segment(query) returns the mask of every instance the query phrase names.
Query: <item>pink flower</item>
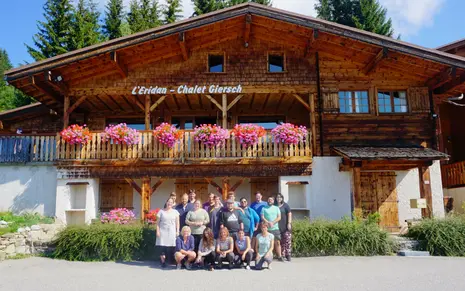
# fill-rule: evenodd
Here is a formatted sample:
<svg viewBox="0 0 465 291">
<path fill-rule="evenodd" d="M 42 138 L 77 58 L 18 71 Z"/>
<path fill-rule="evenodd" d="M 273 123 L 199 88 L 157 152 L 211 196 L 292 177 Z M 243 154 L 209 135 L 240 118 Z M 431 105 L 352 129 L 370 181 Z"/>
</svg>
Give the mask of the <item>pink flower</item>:
<svg viewBox="0 0 465 291">
<path fill-rule="evenodd" d="M 216 125 L 204 124 L 195 127 L 194 132 L 194 140 L 202 143 L 206 145 L 210 148 L 224 144 L 225 140 L 229 138 L 229 132 L 221 127 Z"/>
<path fill-rule="evenodd" d="M 175 126 L 167 123 L 163 123 L 154 129 L 153 133 L 154 137 L 161 143 L 166 145 L 170 148 L 172 148 L 176 143 L 180 141 L 183 135 L 183 131 L 176 129 L 176 127 Z"/>
<path fill-rule="evenodd" d="M 293 124 L 289 123 L 284 123 L 279 125 L 271 131 L 274 142 L 282 143 L 287 144 L 297 144 L 302 141 L 303 142 L 308 134 L 308 132 L 305 126 L 297 126 Z"/>
<path fill-rule="evenodd" d="M 105 131 L 103 137 L 103 141 L 112 141 L 116 144 L 123 144 L 130 145 L 137 144 L 140 138 L 139 134 L 136 129 L 129 128 L 125 123 L 121 123 L 117 125 L 111 125 L 105 128 Z"/>
</svg>

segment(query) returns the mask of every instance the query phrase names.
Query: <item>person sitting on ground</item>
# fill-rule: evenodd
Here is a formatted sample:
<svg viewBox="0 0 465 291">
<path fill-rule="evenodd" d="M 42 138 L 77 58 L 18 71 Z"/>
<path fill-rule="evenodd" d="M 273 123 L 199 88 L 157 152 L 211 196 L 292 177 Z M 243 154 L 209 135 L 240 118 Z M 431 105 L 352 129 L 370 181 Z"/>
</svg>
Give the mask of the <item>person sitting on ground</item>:
<svg viewBox="0 0 465 291">
<path fill-rule="evenodd" d="M 193 204 L 189 203 L 188 202 L 188 196 L 189 195 L 185 194 L 181 197 L 181 203 L 176 206 L 175 208 L 178 212 L 180 216 L 180 226 L 181 228 L 185 226 L 186 224 L 185 222 L 188 212 L 192 210 L 193 208 Z"/>
<path fill-rule="evenodd" d="M 172 208 L 173 204 L 173 199 L 168 199 L 166 208 L 161 210 L 157 213 L 156 245 L 161 249 L 160 257 L 161 265 L 164 268 L 166 265 L 166 257 L 172 258 L 173 252 L 176 245 L 176 239 L 179 234 L 179 213 Z"/>
<path fill-rule="evenodd" d="M 240 230 L 238 233 L 238 237 L 236 241 L 235 242 L 235 249 L 236 253 L 235 257 L 235 261 L 237 265 L 243 264 L 244 268 L 248 270 L 250 269 L 250 263 L 252 259 L 253 255 L 253 250 L 251 247 L 251 241 L 249 237 L 245 235 L 245 234 L 244 230 Z"/>
<path fill-rule="evenodd" d="M 279 207 L 281 215 L 281 219 L 278 224 L 281 235 L 281 239 L 280 243 L 282 251 L 282 257 L 287 259 L 287 261 L 291 261 L 292 237 L 291 230 L 292 232 L 292 213 L 290 207 L 284 200 L 284 196 L 279 193 L 276 198 L 277 202 L 277 206 Z"/>
<path fill-rule="evenodd" d="M 215 195 L 214 198 L 215 203 L 212 207 L 211 205 L 208 211 L 210 218 L 210 222 L 208 226 L 212 229 L 214 236 L 215 239 L 219 238 L 218 237 L 219 232 L 220 228 L 220 218 L 222 210 L 223 207 L 219 197 Z"/>
<path fill-rule="evenodd" d="M 270 270 L 271 270 L 271 264 L 273 260 L 273 254 L 274 238 L 273 234 L 268 232 L 268 223 L 262 222 L 260 227 L 261 231 L 256 238 L 255 245 L 256 257 L 255 270 L 263 270 L 263 265 L 266 261 Z"/>
<path fill-rule="evenodd" d="M 191 189 L 189 190 L 188 199 L 189 199 L 188 203 L 193 204 L 196 200 L 196 196 L 195 189 Z"/>
<path fill-rule="evenodd" d="M 275 202 L 274 197 L 270 196 L 267 201 L 268 205 L 262 208 L 261 218 L 263 222 L 267 223 L 269 232 L 273 234 L 274 238 L 274 248 L 279 261 L 284 261 L 283 257 L 282 259 L 280 240 L 281 240 L 281 234 L 279 228 L 279 224 L 278 224 L 281 219 L 281 212 L 278 206 L 274 206 Z"/>
<path fill-rule="evenodd" d="M 202 237 L 203 232 L 207 225 L 210 221 L 209 214 L 201 207 L 201 203 L 199 199 L 194 202 L 194 208 L 190 211 L 188 213 L 186 217 L 186 225 L 190 226 L 192 234 L 195 240 L 195 244 L 194 251 L 197 252 L 198 250 L 199 244 Z"/>
<path fill-rule="evenodd" d="M 184 226 L 181 231 L 181 235 L 177 237 L 176 242 L 176 249 L 175 258 L 178 270 L 180 270 L 182 265 L 182 261 L 185 260 L 185 265 L 186 269 L 191 270 L 191 263 L 196 259 L 196 254 L 194 251 L 194 238 L 191 234 L 191 230 L 189 226 Z"/>
<path fill-rule="evenodd" d="M 241 218 L 243 223 L 245 234 L 251 238 L 253 237 L 254 233 L 258 228 L 259 223 L 260 219 L 258 215 L 252 208 L 248 207 L 248 202 L 246 198 L 242 197 L 241 199 L 240 197 L 240 204 L 243 211 L 241 214 Z"/>
<path fill-rule="evenodd" d="M 223 262 L 226 261 L 229 263 L 229 269 L 233 269 L 234 254 L 233 256 L 234 244 L 232 237 L 229 234 L 229 233 L 228 229 L 224 227 L 220 229 L 218 238 L 216 241 L 216 259 L 215 259 L 218 263 L 218 268 L 221 269 L 223 265 Z"/>
<path fill-rule="evenodd" d="M 234 201 L 232 200 L 228 200 L 226 204 L 227 204 L 227 211 L 222 211 L 220 218 L 220 228 L 227 228 L 230 235 L 231 235 L 235 240 L 237 236 L 237 232 L 241 229 L 243 229 L 243 224 L 241 218 L 241 213 L 239 213 L 239 211 L 234 209 Z"/>
<path fill-rule="evenodd" d="M 203 232 L 202 238 L 201 238 L 197 255 L 196 264 L 202 264 L 210 271 L 214 271 L 215 255 L 215 251 L 216 243 L 211 229 L 207 227 Z"/>
<path fill-rule="evenodd" d="M 171 193 L 167 201 L 164 206 L 165 209 L 168 201 L 168 200 L 172 199 L 173 201 L 173 208 L 177 207 L 176 206 L 176 200 L 177 196 L 175 192 L 171 192 Z"/>
</svg>

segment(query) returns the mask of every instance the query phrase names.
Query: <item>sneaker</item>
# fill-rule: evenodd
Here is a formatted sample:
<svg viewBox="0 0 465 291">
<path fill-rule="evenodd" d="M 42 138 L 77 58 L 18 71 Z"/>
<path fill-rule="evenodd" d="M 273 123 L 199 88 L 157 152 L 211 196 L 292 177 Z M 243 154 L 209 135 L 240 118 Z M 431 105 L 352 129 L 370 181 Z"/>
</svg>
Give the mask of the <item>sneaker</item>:
<svg viewBox="0 0 465 291">
<path fill-rule="evenodd" d="M 272 268 L 269 264 L 268 266 L 268 270 L 272 270 Z"/>
<path fill-rule="evenodd" d="M 248 265 L 246 265 L 245 269 L 248 270 L 250 270 L 250 266 Z"/>
<path fill-rule="evenodd" d="M 282 262 L 286 262 L 285 261 L 283 257 L 280 257 L 279 256 L 278 261 Z"/>
<path fill-rule="evenodd" d="M 177 270 L 181 270 L 181 266 L 182 267 L 180 263 L 179 262 L 176 266 L 176 267 Z"/>
<path fill-rule="evenodd" d="M 291 256 L 286 256 L 287 261 L 290 262 L 291 262 Z"/>
<path fill-rule="evenodd" d="M 191 270 L 192 268 L 191 264 L 187 262 L 186 261 L 185 266 L 187 270 Z"/>
<path fill-rule="evenodd" d="M 212 266 L 210 266 L 209 269 L 209 271 L 214 271 L 214 267 Z"/>
</svg>

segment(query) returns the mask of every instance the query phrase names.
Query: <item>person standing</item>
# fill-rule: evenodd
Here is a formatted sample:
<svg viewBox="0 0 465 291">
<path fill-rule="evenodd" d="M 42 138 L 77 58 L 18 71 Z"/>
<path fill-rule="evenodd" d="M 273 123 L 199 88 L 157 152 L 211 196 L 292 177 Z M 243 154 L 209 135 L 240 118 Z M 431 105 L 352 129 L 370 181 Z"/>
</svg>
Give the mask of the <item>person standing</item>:
<svg viewBox="0 0 465 291">
<path fill-rule="evenodd" d="M 240 229 L 243 229 L 243 225 L 239 211 L 234 209 L 234 201 L 232 200 L 227 200 L 226 205 L 227 203 L 227 210 L 222 212 L 220 217 L 220 228 L 227 228 L 230 236 L 231 236 L 235 239 L 237 238 L 237 234 Z"/>
<path fill-rule="evenodd" d="M 270 196 L 267 201 L 267 206 L 262 208 L 261 218 L 263 222 L 267 223 L 267 229 L 274 237 L 274 246 L 275 252 L 277 256 L 279 261 L 284 261 L 281 255 L 281 247 L 280 243 L 281 235 L 279 228 L 279 224 L 278 224 L 281 219 L 281 213 L 279 207 L 275 206 L 275 202 L 274 197 Z"/>
<path fill-rule="evenodd" d="M 218 268 L 221 269 L 223 264 L 223 261 L 227 261 L 229 264 L 229 269 L 231 270 L 233 266 L 234 257 L 233 253 L 234 249 L 234 244 L 233 239 L 230 235 L 228 229 L 224 227 L 220 229 L 219 236 L 217 240 L 216 241 L 216 259 L 215 259 L 218 263 Z"/>
<path fill-rule="evenodd" d="M 181 231 L 181 235 L 177 237 L 176 242 L 176 249 L 175 258 L 177 266 L 176 269 L 180 270 L 182 266 L 182 261 L 185 260 L 185 265 L 186 269 L 191 270 L 191 263 L 196 259 L 196 254 L 194 251 L 194 239 L 191 233 L 189 226 L 184 226 Z"/>
<path fill-rule="evenodd" d="M 173 208 L 177 207 L 176 206 L 176 200 L 177 194 L 175 192 L 171 192 L 171 193 L 167 201 L 171 199 L 172 199 L 174 204 L 173 203 Z M 164 206 L 164 208 L 166 208 L 167 202 L 166 202 Z"/>
<path fill-rule="evenodd" d="M 167 256 L 171 258 L 173 254 L 173 251 L 176 245 L 176 237 L 179 236 L 179 229 L 180 225 L 179 220 L 179 214 L 176 210 L 172 208 L 173 204 L 174 203 L 172 199 L 168 199 L 165 209 L 160 210 L 157 214 L 156 244 L 156 246 L 160 247 L 161 251 L 160 259 L 162 267 L 166 267 L 166 258 Z"/>
<path fill-rule="evenodd" d="M 268 204 L 266 203 L 268 202 L 262 201 L 262 195 L 260 192 L 256 192 L 255 196 L 255 200 L 250 206 L 256 213 L 260 215 L 263 207 L 264 207 Z"/>
<path fill-rule="evenodd" d="M 251 238 L 253 237 L 254 233 L 258 228 L 258 226 L 260 219 L 258 215 L 253 209 L 248 206 L 248 200 L 243 197 L 239 199 L 240 203 L 240 206 L 243 211 L 241 214 L 245 235 L 250 237 Z"/>
<path fill-rule="evenodd" d="M 278 224 L 281 235 L 281 245 L 282 257 L 286 259 L 287 261 L 291 261 L 292 237 L 292 213 L 290 208 L 288 204 L 284 200 L 284 196 L 279 193 L 276 198 L 278 207 L 279 207 L 281 215 L 281 219 Z"/>
<path fill-rule="evenodd" d="M 196 196 L 195 189 L 190 189 L 189 192 L 188 197 L 188 201 L 191 205 L 192 204 L 196 201 Z"/>
<path fill-rule="evenodd" d="M 218 237 L 219 232 L 220 228 L 220 218 L 223 208 L 223 206 L 221 202 L 219 197 L 215 195 L 214 199 L 215 203 L 214 206 L 209 208 L 209 212 L 210 220 L 209 226 L 212 230 L 214 235 L 214 238 L 217 239 Z"/>
<path fill-rule="evenodd" d="M 203 232 L 202 238 L 201 238 L 197 255 L 196 264 L 203 264 L 210 271 L 214 271 L 215 255 L 215 251 L 216 243 L 211 229 L 207 227 Z"/>
<path fill-rule="evenodd" d="M 202 204 L 202 208 L 208 212 L 210 208 L 211 206 L 212 208 L 215 204 L 215 195 L 214 193 L 210 193 L 209 192 L 208 201 Z"/>
<path fill-rule="evenodd" d="M 180 216 L 180 227 L 182 228 L 186 225 L 185 220 L 186 222 L 186 217 L 189 211 L 191 211 L 193 208 L 193 204 L 189 203 L 188 202 L 188 196 L 189 195 L 185 194 L 181 197 L 181 203 L 176 206 L 175 208 L 178 212 Z"/>
<path fill-rule="evenodd" d="M 192 210 L 187 213 L 186 218 L 186 223 L 191 229 L 192 235 L 195 240 L 194 246 L 195 244 L 194 251 L 197 253 L 200 241 L 202 237 L 203 232 L 210 220 L 208 213 L 202 207 L 201 209 L 201 204 L 200 200 L 196 200 L 193 205 L 194 205 Z"/>
<path fill-rule="evenodd" d="M 253 250 L 251 246 L 251 241 L 250 237 L 246 236 L 244 230 L 240 230 L 238 233 L 238 237 L 236 241 L 235 242 L 235 249 L 236 251 L 235 262 L 240 265 L 242 263 L 245 269 L 250 270 L 250 263 L 252 259 L 253 255 Z"/>
<path fill-rule="evenodd" d="M 257 254 L 256 257 L 255 270 L 262 270 L 265 262 L 268 264 L 268 269 L 272 270 L 271 269 L 271 264 L 273 260 L 273 256 L 274 236 L 268 230 L 268 225 L 266 222 L 262 222 L 260 227 L 262 231 L 257 235 L 255 243 L 255 249 Z"/>
</svg>

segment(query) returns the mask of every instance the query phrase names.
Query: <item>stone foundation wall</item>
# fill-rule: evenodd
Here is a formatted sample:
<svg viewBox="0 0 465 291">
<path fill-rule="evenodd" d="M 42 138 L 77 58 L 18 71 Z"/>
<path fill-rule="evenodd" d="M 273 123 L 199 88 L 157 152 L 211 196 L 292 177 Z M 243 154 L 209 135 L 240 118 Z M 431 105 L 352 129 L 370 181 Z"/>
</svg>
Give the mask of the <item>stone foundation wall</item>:
<svg viewBox="0 0 465 291">
<path fill-rule="evenodd" d="M 37 254 L 42 253 L 48 250 L 52 241 L 56 238 L 56 236 L 64 227 L 64 225 L 58 224 L 41 224 L 30 226 L 32 227 L 21 228 L 15 233 L 8 233 L 0 236 L 0 261 L 10 257 L 13 257 L 19 254 L 27 255 L 28 254 Z"/>
</svg>

